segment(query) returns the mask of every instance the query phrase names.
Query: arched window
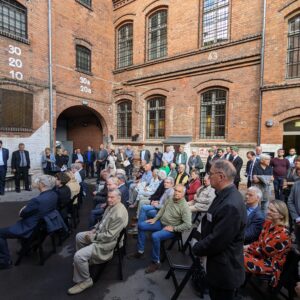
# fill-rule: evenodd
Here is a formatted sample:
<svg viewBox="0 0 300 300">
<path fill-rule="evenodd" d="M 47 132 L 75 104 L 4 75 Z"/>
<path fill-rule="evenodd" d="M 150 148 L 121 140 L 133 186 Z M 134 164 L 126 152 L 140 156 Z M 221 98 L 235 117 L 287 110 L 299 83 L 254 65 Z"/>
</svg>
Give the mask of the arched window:
<svg viewBox="0 0 300 300">
<path fill-rule="evenodd" d="M 151 60 L 161 58 L 167 56 L 167 10 L 160 10 L 149 17 L 148 24 L 148 60 Z"/>
<path fill-rule="evenodd" d="M 228 23 L 229 9 L 229 0 L 203 0 L 203 25 L 202 42 L 203 46 L 206 46 L 228 40 L 228 29 L 229 21 Z"/>
<path fill-rule="evenodd" d="M 132 134 L 132 106 L 131 101 L 123 101 L 117 105 L 117 135 L 118 139 L 127 139 L 131 138 Z"/>
<path fill-rule="evenodd" d="M 300 77 L 300 14 L 289 21 L 288 40 L 287 66 L 287 77 L 290 78 L 295 78 Z"/>
<path fill-rule="evenodd" d="M 226 106 L 227 94 L 226 90 L 217 89 L 213 89 L 203 93 L 201 96 L 201 107 L 200 130 L 200 137 L 206 139 L 224 139 L 225 137 Z"/>
<path fill-rule="evenodd" d="M 150 139 L 157 139 L 164 138 L 165 136 L 165 98 L 160 96 L 157 96 L 147 101 L 147 138 Z"/>
<path fill-rule="evenodd" d="M 76 69 L 78 69 L 80 71 L 87 72 L 91 72 L 91 50 L 81 45 L 76 45 Z"/>
<path fill-rule="evenodd" d="M 17 37 L 27 39 L 27 9 L 16 1 L 12 0 L 0 0 L 0 34 L 5 35 L 11 37 Z"/>
<path fill-rule="evenodd" d="M 133 61 L 133 24 L 129 23 L 128 23 L 119 28 L 118 33 L 118 39 L 117 60 L 117 64 L 118 68 L 126 67 L 132 65 Z"/>
</svg>

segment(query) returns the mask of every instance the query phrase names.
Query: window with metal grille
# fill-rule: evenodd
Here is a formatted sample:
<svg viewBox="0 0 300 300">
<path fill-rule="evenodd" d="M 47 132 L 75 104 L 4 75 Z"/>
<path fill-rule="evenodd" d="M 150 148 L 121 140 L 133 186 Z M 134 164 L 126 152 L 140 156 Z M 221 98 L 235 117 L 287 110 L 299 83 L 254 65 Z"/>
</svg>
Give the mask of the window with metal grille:
<svg viewBox="0 0 300 300">
<path fill-rule="evenodd" d="M 117 64 L 118 68 L 126 67 L 132 65 L 133 61 L 133 24 L 124 24 L 118 31 L 118 49 L 117 54 L 118 52 Z"/>
<path fill-rule="evenodd" d="M 296 78 L 300 77 L 300 14 L 289 21 L 288 41 L 287 62 L 287 77 L 290 78 Z"/>
<path fill-rule="evenodd" d="M 203 15 L 203 27 L 202 42 L 203 46 L 206 46 L 221 42 L 228 40 L 228 31 L 229 19 L 228 21 L 229 13 L 229 0 L 204 0 Z"/>
<path fill-rule="evenodd" d="M 164 138 L 165 136 L 165 98 L 163 97 L 156 97 L 149 100 L 148 99 L 147 106 L 147 138 L 150 139 L 157 139 Z"/>
<path fill-rule="evenodd" d="M 80 71 L 87 72 L 91 72 L 91 51 L 87 48 L 83 46 L 79 45 L 77 45 L 76 48 L 76 68 Z"/>
<path fill-rule="evenodd" d="M 117 135 L 118 139 L 130 139 L 132 135 L 132 105 L 130 101 L 123 101 L 117 105 Z"/>
<path fill-rule="evenodd" d="M 167 56 L 167 10 L 161 10 L 149 17 L 148 24 L 148 59 L 151 60 L 161 58 Z"/>
<path fill-rule="evenodd" d="M 92 0 L 78 0 L 76 1 L 84 5 L 85 6 L 89 7 L 90 9 L 92 5 Z"/>
<path fill-rule="evenodd" d="M 29 93 L 26 93 L 18 91 L 13 91 L 4 89 L 0 89 L 0 131 L 31 131 L 32 127 L 33 111 L 33 95 Z"/>
<path fill-rule="evenodd" d="M 206 139 L 225 139 L 225 132 L 226 110 L 226 105 L 227 91 L 218 89 L 214 89 L 206 92 L 201 95 L 201 108 L 200 131 L 200 137 Z"/>
<path fill-rule="evenodd" d="M 0 34 L 14 38 L 18 38 L 27 39 L 27 9 L 16 1 L 10 0 L 0 0 Z"/>
</svg>

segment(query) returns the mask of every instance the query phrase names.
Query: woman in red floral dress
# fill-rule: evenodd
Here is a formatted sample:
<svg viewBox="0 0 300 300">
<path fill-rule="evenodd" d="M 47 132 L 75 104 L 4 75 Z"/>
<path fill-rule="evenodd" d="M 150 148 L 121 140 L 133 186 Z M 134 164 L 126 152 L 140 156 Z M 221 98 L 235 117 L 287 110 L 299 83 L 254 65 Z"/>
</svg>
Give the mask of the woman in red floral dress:
<svg viewBox="0 0 300 300">
<path fill-rule="evenodd" d="M 247 273 L 270 275 L 271 277 L 271 284 L 274 288 L 277 285 L 283 266 L 286 260 L 286 257 L 291 245 L 290 235 L 288 229 L 288 222 L 289 218 L 287 206 L 283 201 L 277 200 L 270 201 L 266 220 L 261 233 L 257 241 L 244 248 L 244 262 L 245 268 Z"/>
<path fill-rule="evenodd" d="M 186 197 L 188 201 L 190 201 L 194 200 L 194 196 L 196 193 L 198 188 L 200 188 L 201 184 L 201 182 L 199 178 L 199 172 L 193 169 L 191 172 L 191 177 L 189 182 L 188 185 L 186 192 Z"/>
</svg>

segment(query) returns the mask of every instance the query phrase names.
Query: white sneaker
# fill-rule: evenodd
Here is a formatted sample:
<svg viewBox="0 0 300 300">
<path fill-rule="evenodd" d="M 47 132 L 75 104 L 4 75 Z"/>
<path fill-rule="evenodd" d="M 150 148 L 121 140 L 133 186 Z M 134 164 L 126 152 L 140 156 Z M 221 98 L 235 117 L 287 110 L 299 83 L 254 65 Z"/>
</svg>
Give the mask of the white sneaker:
<svg viewBox="0 0 300 300">
<path fill-rule="evenodd" d="M 92 278 L 90 278 L 86 280 L 75 285 L 68 290 L 68 294 L 73 295 L 78 294 L 82 292 L 86 289 L 92 286 L 93 286 L 93 282 Z"/>
</svg>

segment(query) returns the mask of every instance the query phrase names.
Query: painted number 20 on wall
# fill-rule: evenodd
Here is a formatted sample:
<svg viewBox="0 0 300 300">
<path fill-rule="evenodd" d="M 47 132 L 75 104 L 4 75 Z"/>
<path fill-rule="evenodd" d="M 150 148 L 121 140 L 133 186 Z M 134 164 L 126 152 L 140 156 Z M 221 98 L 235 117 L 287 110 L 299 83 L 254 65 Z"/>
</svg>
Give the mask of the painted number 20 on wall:
<svg viewBox="0 0 300 300">
<path fill-rule="evenodd" d="M 20 71 L 22 71 L 23 63 L 21 59 L 22 52 L 21 48 L 11 45 L 9 45 L 9 49 L 8 51 L 10 55 L 8 62 L 10 67 L 13 68 L 9 73 L 10 73 L 12 79 L 21 80 L 23 80 L 23 73 Z"/>
</svg>

